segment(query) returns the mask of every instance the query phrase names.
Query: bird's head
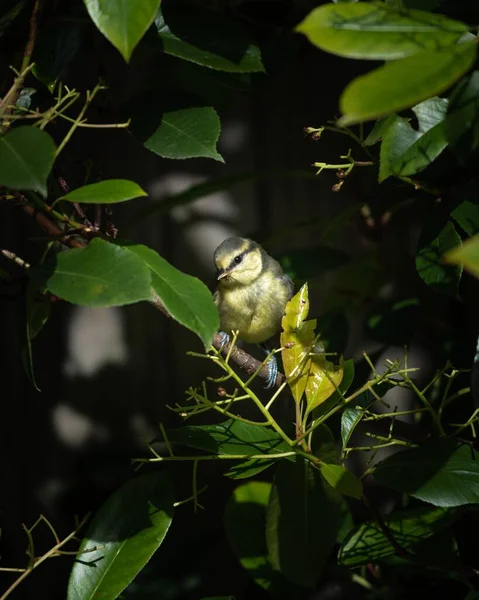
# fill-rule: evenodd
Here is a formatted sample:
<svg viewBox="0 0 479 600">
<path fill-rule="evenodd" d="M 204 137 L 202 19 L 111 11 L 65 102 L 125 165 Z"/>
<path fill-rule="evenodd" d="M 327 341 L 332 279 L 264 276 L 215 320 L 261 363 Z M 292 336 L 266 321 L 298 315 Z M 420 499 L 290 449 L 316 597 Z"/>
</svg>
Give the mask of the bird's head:
<svg viewBox="0 0 479 600">
<path fill-rule="evenodd" d="M 230 237 L 222 242 L 217 248 L 214 254 L 214 259 L 217 271 L 217 279 L 220 284 L 226 287 L 232 287 L 252 284 L 259 276 L 263 269 L 263 252 L 261 246 L 252 240 L 246 238 L 234 237 Z"/>
</svg>

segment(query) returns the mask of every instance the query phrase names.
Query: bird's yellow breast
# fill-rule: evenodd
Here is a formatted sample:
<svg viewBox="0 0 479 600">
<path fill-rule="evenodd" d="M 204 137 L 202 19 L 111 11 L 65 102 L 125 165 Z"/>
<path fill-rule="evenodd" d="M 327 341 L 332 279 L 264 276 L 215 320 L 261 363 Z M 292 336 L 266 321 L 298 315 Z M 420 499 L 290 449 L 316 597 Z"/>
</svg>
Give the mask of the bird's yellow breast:
<svg viewBox="0 0 479 600">
<path fill-rule="evenodd" d="M 289 299 L 289 289 L 282 279 L 269 273 L 264 273 L 253 283 L 246 286 L 225 287 L 219 285 L 216 301 L 220 317 L 221 330 L 229 334 L 233 331 L 238 330 L 240 339 L 252 343 L 262 343 L 274 336 L 281 328 L 281 320 L 284 313 L 286 303 Z"/>
</svg>

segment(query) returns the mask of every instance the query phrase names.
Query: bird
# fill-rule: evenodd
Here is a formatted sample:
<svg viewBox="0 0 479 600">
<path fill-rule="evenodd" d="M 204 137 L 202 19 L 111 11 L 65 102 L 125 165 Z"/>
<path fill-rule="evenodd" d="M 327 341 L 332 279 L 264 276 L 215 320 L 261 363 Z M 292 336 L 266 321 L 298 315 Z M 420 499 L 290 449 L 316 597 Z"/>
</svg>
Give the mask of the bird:
<svg viewBox="0 0 479 600">
<path fill-rule="evenodd" d="M 256 242 L 248 238 L 236 237 L 229 237 L 218 246 L 214 253 L 217 286 L 214 295 L 214 299 L 219 312 L 222 346 L 228 342 L 233 331 L 238 331 L 238 338 L 248 343 L 258 344 L 268 355 L 269 351 L 266 342 L 281 330 L 281 323 L 287 302 L 291 299 L 294 293 L 294 285 L 289 276 L 285 274 L 279 262 L 274 259 Z M 276 381 L 278 370 L 276 358 L 273 354 L 267 362 L 268 372 L 265 389 L 273 387 Z"/>
</svg>

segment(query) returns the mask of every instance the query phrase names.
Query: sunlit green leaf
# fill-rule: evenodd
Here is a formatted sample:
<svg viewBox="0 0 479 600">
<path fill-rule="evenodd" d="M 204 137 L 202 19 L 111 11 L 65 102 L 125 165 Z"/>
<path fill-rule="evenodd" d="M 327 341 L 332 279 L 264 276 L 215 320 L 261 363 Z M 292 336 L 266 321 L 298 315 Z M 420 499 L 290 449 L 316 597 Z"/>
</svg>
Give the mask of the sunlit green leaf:
<svg viewBox="0 0 479 600">
<path fill-rule="evenodd" d="M 123 202 L 139 197 L 148 195 L 136 182 L 123 179 L 111 179 L 83 186 L 69 192 L 60 198 L 72 202 L 98 204 L 109 204 Z"/>
<path fill-rule="evenodd" d="M 96 514 L 88 528 L 82 541 L 69 579 L 67 600 L 115 600 L 145 565 L 163 541 L 172 521 L 174 496 L 172 484 L 168 473 L 164 471 L 151 473 L 132 479 L 111 495 Z"/>
<path fill-rule="evenodd" d="M 312 43 L 325 51 L 351 58 L 381 60 L 389 60 L 401 58 L 426 50 L 435 50 L 454 44 L 468 29 L 464 23 L 452 20 L 442 15 L 415 10 L 398 10 L 381 3 L 358 2 L 354 4 L 346 3 L 325 5 L 314 9 L 295 30 L 305 34 Z"/>
<path fill-rule="evenodd" d="M 476 43 L 466 42 L 439 50 L 423 51 L 403 59 L 389 62 L 375 70 L 354 80 L 347 86 L 340 99 L 340 109 L 344 116 L 340 120 L 340 125 L 349 125 L 379 118 L 409 108 L 430 97 L 438 95 L 447 89 L 471 67 L 476 57 Z"/>
<path fill-rule="evenodd" d="M 137 0 L 130 2 L 123 0 L 83 0 L 89 14 L 98 29 L 117 49 L 128 63 L 134 49 L 153 21 L 160 5 L 160 0 Z"/>
<path fill-rule="evenodd" d="M 322 475 L 332 488 L 336 490 L 339 493 L 358 499 L 362 497 L 363 493 L 363 487 L 360 479 L 350 471 L 340 465 L 321 463 L 320 468 Z"/>
<path fill-rule="evenodd" d="M 479 279 L 479 235 L 477 235 L 462 244 L 447 252 L 444 256 L 445 262 L 462 267 Z"/>
</svg>

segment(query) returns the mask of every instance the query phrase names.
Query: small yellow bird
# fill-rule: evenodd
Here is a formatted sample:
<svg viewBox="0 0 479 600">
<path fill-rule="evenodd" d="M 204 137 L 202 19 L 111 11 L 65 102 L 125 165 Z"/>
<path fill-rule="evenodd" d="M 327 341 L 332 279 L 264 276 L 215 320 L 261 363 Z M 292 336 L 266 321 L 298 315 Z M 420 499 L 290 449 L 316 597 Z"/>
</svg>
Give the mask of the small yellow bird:
<svg viewBox="0 0 479 600">
<path fill-rule="evenodd" d="M 269 352 L 264 343 L 281 330 L 281 322 L 287 302 L 292 298 L 294 291 L 293 282 L 283 271 L 279 263 L 266 253 L 262 247 L 251 239 L 236 237 L 230 237 L 222 242 L 217 248 L 214 254 L 214 259 L 217 270 L 217 289 L 214 296 L 219 313 L 221 331 L 224 344 L 228 341 L 232 331 L 239 330 L 238 338 L 247 342 L 258 344 L 268 353 Z M 268 363 L 269 373 L 266 383 L 266 388 L 272 387 L 276 380 L 278 370 L 275 356 Z"/>
</svg>

